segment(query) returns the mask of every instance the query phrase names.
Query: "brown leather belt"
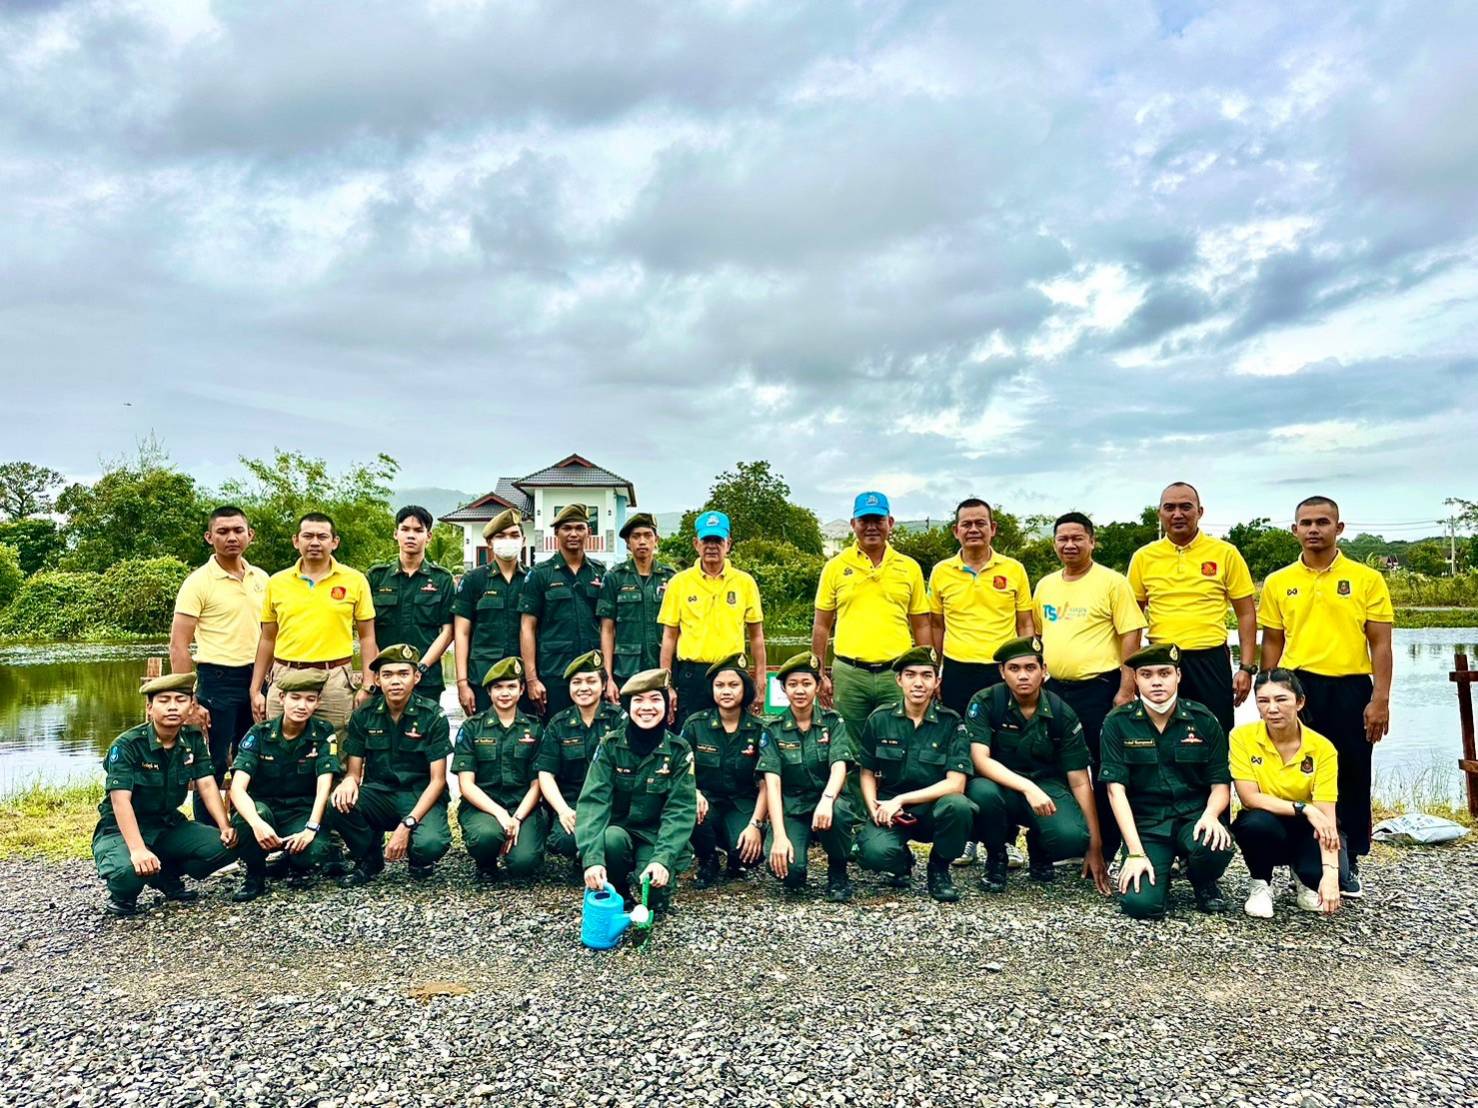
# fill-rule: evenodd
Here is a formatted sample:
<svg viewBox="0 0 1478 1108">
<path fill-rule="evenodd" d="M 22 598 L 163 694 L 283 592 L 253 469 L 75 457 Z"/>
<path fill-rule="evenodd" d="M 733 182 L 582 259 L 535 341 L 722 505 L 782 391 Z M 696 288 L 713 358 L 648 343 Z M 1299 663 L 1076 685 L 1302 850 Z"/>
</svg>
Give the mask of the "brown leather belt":
<svg viewBox="0 0 1478 1108">
<path fill-rule="evenodd" d="M 339 659 L 327 661 L 306 662 L 302 661 L 293 661 L 274 657 L 275 664 L 289 667 L 327 670 L 348 665 L 352 662 L 351 656 Z"/>
</svg>

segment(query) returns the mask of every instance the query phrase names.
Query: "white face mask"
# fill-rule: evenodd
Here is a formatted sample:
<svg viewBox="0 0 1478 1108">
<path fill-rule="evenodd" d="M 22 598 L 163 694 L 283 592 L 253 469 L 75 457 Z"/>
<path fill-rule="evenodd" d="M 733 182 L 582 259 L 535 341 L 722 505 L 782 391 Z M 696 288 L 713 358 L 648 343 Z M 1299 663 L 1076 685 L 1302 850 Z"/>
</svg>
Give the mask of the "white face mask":
<svg viewBox="0 0 1478 1108">
<path fill-rule="evenodd" d="M 492 542 L 493 553 L 496 557 L 508 560 L 517 558 L 522 548 L 522 540 L 515 538 L 495 538 Z"/>
</svg>

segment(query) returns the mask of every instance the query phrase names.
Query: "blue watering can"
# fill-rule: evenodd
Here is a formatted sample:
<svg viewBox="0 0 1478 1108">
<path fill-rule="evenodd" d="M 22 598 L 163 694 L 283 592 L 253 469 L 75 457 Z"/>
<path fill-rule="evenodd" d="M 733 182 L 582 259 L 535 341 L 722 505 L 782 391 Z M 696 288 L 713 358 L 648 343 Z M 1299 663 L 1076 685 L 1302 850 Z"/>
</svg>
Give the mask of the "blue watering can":
<svg viewBox="0 0 1478 1108">
<path fill-rule="evenodd" d="M 630 913 L 624 912 L 623 899 L 612 884 L 608 883 L 600 890 L 588 890 L 584 893 L 581 935 L 582 944 L 593 949 L 605 950 L 614 948 L 628 928 L 634 926 L 646 937 L 651 927 L 652 917 L 647 905 L 649 882 L 644 879 L 642 903 Z"/>
</svg>

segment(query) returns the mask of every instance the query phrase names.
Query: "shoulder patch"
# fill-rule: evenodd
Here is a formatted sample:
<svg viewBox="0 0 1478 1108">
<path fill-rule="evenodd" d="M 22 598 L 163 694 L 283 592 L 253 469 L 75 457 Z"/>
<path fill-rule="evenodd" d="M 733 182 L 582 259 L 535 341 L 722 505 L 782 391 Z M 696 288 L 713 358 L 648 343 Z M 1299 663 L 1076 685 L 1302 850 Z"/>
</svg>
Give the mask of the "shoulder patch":
<svg viewBox="0 0 1478 1108">
<path fill-rule="evenodd" d="M 972 700 L 968 707 L 967 712 L 968 717 L 973 719 L 979 716 L 980 712 L 980 704 L 977 700 Z"/>
<path fill-rule="evenodd" d="M 246 750 L 250 750 L 255 748 L 257 744 L 257 738 L 255 734 L 250 733 L 240 742 L 240 749 Z"/>
<path fill-rule="evenodd" d="M 122 752 L 119 746 L 115 744 L 110 749 L 107 757 L 107 761 L 109 765 L 115 764 L 120 760 Z"/>
</svg>

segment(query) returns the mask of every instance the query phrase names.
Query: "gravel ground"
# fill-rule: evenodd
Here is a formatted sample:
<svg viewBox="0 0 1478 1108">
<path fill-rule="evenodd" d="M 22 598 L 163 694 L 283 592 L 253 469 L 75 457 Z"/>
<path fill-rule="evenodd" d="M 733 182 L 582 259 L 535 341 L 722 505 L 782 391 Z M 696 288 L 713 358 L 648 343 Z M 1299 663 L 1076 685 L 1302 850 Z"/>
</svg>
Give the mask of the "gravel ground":
<svg viewBox="0 0 1478 1108">
<path fill-rule="evenodd" d="M 645 951 L 588 952 L 578 944 L 579 890 L 549 878 L 532 890 L 474 885 L 466 859 L 454 856 L 428 884 L 412 884 L 397 870 L 357 895 L 327 885 L 299 894 L 280 888 L 246 910 L 228 901 L 237 879 L 218 875 L 195 906 L 157 905 L 137 920 L 114 921 L 101 914 L 102 887 L 86 864 L 0 863 L 0 1102 L 9 1105 L 763 1105 L 1340 1104 L 1474 1106 L 1478 1094 L 1478 843 L 1420 851 L 1383 849 L 1364 867 L 1372 895 L 1328 921 L 1298 913 L 1285 886 L 1274 921 L 1196 915 L 1187 886 L 1177 882 L 1173 918 L 1160 924 L 1131 922 L 1074 878 L 1042 890 L 1017 873 L 1005 899 L 978 891 L 975 869 L 954 871 L 967 896 L 954 907 L 891 891 L 864 877 L 852 906 L 789 899 L 759 875 L 703 894 L 687 887 Z M 1225 882 L 1239 909 L 1246 874 L 1238 865 Z"/>
</svg>

